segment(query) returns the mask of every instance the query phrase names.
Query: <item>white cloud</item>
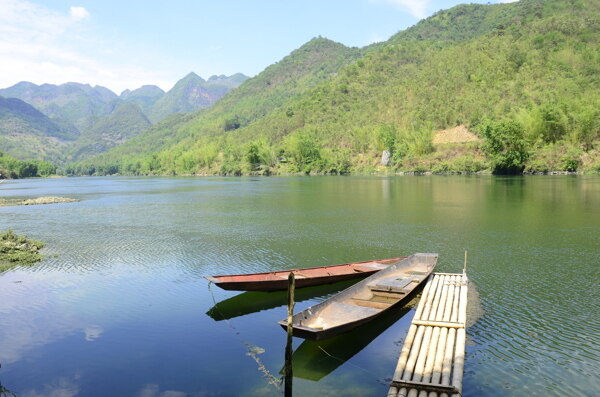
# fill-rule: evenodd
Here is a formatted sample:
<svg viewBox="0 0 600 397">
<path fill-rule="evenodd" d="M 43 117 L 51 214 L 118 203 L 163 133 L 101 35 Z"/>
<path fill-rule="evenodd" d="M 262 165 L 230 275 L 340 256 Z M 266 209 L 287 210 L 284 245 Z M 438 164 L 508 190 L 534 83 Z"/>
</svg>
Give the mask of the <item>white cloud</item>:
<svg viewBox="0 0 600 397">
<path fill-rule="evenodd" d="M 164 89 L 170 89 L 174 82 L 168 66 L 156 66 L 152 72 L 142 67 L 123 59 L 142 59 L 155 65 L 161 62 L 151 58 L 145 49 L 129 46 L 124 42 L 116 43 L 113 38 L 94 33 L 91 28 L 79 22 L 89 17 L 89 13 L 84 7 L 72 7 L 68 10 L 60 12 L 23 0 L 0 0 L 0 60 L 0 88 L 11 86 L 21 81 L 28 81 L 38 84 L 48 83 L 59 84 L 71 81 L 105 86 L 118 93 L 127 88 L 134 89 L 146 84 L 155 84 Z"/>
<path fill-rule="evenodd" d="M 23 395 L 25 397 L 76 397 L 79 393 L 79 388 L 78 384 L 74 381 L 70 379 L 63 377 L 59 377 L 61 378 L 54 379 L 51 383 L 44 385 L 43 390 L 39 391 L 34 389 L 25 391 Z"/>
<path fill-rule="evenodd" d="M 147 384 L 142 387 L 142 389 L 138 392 L 137 397 L 186 397 L 187 393 L 178 391 L 170 391 L 170 390 L 162 392 L 160 390 L 159 385 L 155 384 Z M 204 393 L 200 394 L 204 396 Z"/>
<path fill-rule="evenodd" d="M 84 328 L 85 340 L 90 342 L 94 341 L 100 337 L 104 331 L 102 327 L 95 325 L 91 325 Z"/>
<path fill-rule="evenodd" d="M 89 13 L 84 7 L 72 6 L 70 8 L 70 15 L 73 20 L 77 21 L 89 18 L 90 14 Z"/>
<path fill-rule="evenodd" d="M 412 15 L 416 17 L 421 19 L 427 17 L 429 14 L 427 10 L 431 0 L 370 0 L 373 1 L 378 1 L 386 3 L 391 4 L 401 9 L 405 9 Z"/>
</svg>

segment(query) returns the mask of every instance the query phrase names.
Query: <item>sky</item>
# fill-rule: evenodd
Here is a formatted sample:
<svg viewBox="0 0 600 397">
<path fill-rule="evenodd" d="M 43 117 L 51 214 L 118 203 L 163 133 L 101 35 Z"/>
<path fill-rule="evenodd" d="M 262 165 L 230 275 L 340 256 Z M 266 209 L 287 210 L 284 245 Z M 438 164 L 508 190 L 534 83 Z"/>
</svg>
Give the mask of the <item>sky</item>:
<svg viewBox="0 0 600 397">
<path fill-rule="evenodd" d="M 104 86 L 119 94 L 125 89 L 134 89 L 146 84 L 154 84 L 167 91 L 180 79 L 192 71 L 204 78 L 213 75 L 243 73 L 252 77 L 314 37 L 321 36 L 350 46 L 359 47 L 384 40 L 438 11 L 465 2 L 457 0 L 257 0 L 250 1 L 157 0 L 0 0 L 0 88 L 9 87 L 21 81 L 29 81 L 37 84 L 75 82 Z M 509 2 L 515 0 L 492 0 L 491 2 Z"/>
</svg>

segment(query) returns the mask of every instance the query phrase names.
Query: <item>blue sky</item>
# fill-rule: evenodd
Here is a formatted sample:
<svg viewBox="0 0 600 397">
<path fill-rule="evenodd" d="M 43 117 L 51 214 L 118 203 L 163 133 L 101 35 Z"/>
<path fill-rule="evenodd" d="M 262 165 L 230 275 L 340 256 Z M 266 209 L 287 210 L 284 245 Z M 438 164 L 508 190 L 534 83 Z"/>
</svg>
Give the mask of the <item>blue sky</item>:
<svg viewBox="0 0 600 397">
<path fill-rule="evenodd" d="M 0 89 L 24 80 L 40 84 L 47 82 L 57 84 L 72 81 L 105 86 L 118 93 L 127 88 L 133 89 L 145 84 L 155 84 L 168 91 L 179 78 L 192 71 L 205 78 L 215 74 L 232 74 L 238 72 L 253 76 L 314 37 L 323 36 L 350 46 L 362 46 L 383 40 L 441 9 L 449 8 L 465 1 L 449 0 L 312 0 L 297 1 L 275 0 L 236 1 L 228 0 L 212 1 L 172 0 L 0 0 Z"/>
</svg>

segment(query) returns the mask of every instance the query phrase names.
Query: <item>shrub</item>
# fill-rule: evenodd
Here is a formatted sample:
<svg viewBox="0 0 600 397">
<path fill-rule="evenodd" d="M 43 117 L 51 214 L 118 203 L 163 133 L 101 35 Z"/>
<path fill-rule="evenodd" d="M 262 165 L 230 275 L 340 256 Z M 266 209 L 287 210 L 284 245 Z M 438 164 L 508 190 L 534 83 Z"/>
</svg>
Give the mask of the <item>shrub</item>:
<svg viewBox="0 0 600 397">
<path fill-rule="evenodd" d="M 18 265 L 31 265 L 41 260 L 42 256 L 39 254 L 39 250 L 44 247 L 44 243 L 40 241 L 29 239 L 24 235 L 18 235 L 10 229 L 4 233 L 0 233 L 0 270 L 4 270 L 7 268 Z"/>
<path fill-rule="evenodd" d="M 513 121 L 495 122 L 488 121 L 482 124 L 480 128 L 481 134 L 486 138 L 483 147 L 484 152 L 491 158 L 492 164 L 492 171 L 496 174 L 512 174 L 521 173 L 529 156 L 522 126 L 518 123 Z"/>
</svg>

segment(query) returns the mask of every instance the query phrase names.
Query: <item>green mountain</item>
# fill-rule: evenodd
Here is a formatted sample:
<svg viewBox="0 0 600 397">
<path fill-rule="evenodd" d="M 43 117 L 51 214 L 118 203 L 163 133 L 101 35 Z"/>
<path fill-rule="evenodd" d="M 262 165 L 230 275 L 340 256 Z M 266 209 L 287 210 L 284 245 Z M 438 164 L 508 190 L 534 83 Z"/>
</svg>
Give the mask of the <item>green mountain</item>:
<svg viewBox="0 0 600 397">
<path fill-rule="evenodd" d="M 67 159 L 70 161 L 78 160 L 104 152 L 109 149 L 120 144 L 137 135 L 151 126 L 150 122 L 137 104 L 133 103 L 124 103 L 108 116 L 101 119 L 89 130 L 84 133 L 67 151 Z"/>
<path fill-rule="evenodd" d="M 361 56 L 362 51 L 322 38 L 315 38 L 276 63 L 270 66 L 254 78 L 249 79 L 212 106 L 195 113 L 172 115 L 138 136 L 110 151 L 109 155 L 101 155 L 92 160 L 69 167 L 69 173 L 103 173 L 107 170 L 125 173 L 147 173 L 158 172 L 162 160 L 158 160 L 158 152 L 175 146 L 181 142 L 193 141 L 199 132 L 217 135 L 249 125 L 276 109 L 281 107 L 288 101 L 332 78 L 342 67 L 351 63 Z M 199 157 L 204 164 L 213 163 L 217 156 L 220 143 L 215 141 L 199 150 L 207 152 Z M 191 172 L 190 167 L 184 170 L 168 172 Z M 178 162 L 187 161 L 179 158 Z"/>
<path fill-rule="evenodd" d="M 21 82 L 11 87 L 0 90 L 0 95 L 20 99 L 30 104 L 52 119 L 71 124 L 81 131 L 89 127 L 94 119 L 108 115 L 113 109 L 108 104 L 118 96 L 108 89 L 100 86 L 91 87 L 89 84 L 69 83 L 58 85 L 48 84 L 38 85 L 28 82 Z"/>
<path fill-rule="evenodd" d="M 248 78 L 242 74 L 238 74 L 228 77 L 223 75 L 219 76 L 212 76 L 207 82 L 199 76 L 192 72 L 177 82 L 173 88 L 155 102 L 152 107 L 147 113 L 150 119 L 155 123 L 174 113 L 189 113 L 212 105 L 227 93 L 231 89 L 236 87 Z"/>
<path fill-rule="evenodd" d="M 18 99 L 0 97 L 0 146 L 4 152 L 12 156 L 20 158 L 36 158 L 47 160 L 60 156 L 60 151 L 71 142 L 78 138 L 78 132 L 74 129 L 69 129 L 59 125 L 27 103 Z"/>
<path fill-rule="evenodd" d="M 75 173 L 105 172 L 178 174 L 207 173 L 393 171 L 439 172 L 492 170 L 496 172 L 571 170 L 600 170 L 598 150 L 600 127 L 600 3 L 592 0 L 522 0 L 516 3 L 488 5 L 462 5 L 438 13 L 382 43 L 361 49 L 349 49 L 325 39 L 313 40 L 227 95 L 214 106 L 191 116 L 171 119 L 168 124 L 158 125 L 119 147 L 86 163 L 70 166 L 69 171 Z M 467 131 L 469 143 L 447 143 L 436 139 L 441 132 L 458 126 Z M 392 156 L 387 166 L 379 165 L 384 149 Z"/>
<path fill-rule="evenodd" d="M 132 91 L 128 90 L 123 91 L 119 97 L 121 101 L 128 103 L 134 103 L 138 105 L 142 110 L 145 114 L 149 114 L 152 108 L 156 101 L 163 97 L 165 93 L 162 89 L 154 85 L 145 85 L 141 87 Z"/>
<path fill-rule="evenodd" d="M 22 82 L 8 88 L 0 90 L 0 94 L 14 98 L 21 103 L 28 102 L 29 112 L 36 109 L 35 117 L 30 115 L 26 120 L 21 116 L 9 118 L 8 114 L 3 116 L 4 127 L 13 135 L 3 134 L 0 138 L 0 149 L 21 158 L 34 158 L 50 160 L 59 164 L 95 155 L 115 146 L 138 134 L 150 126 L 149 117 L 156 121 L 170 114 L 191 112 L 210 105 L 228 91 L 242 83 L 247 77 L 242 74 L 214 76 L 205 81 L 193 73 L 178 82 L 173 89 L 166 93 L 157 86 L 147 85 L 132 91 L 126 89 L 119 97 L 108 89 L 100 86 L 92 87 L 88 84 L 70 83 L 59 85 L 46 84 L 38 85 L 27 82 Z M 14 136 L 18 131 L 19 139 Z"/>
</svg>

